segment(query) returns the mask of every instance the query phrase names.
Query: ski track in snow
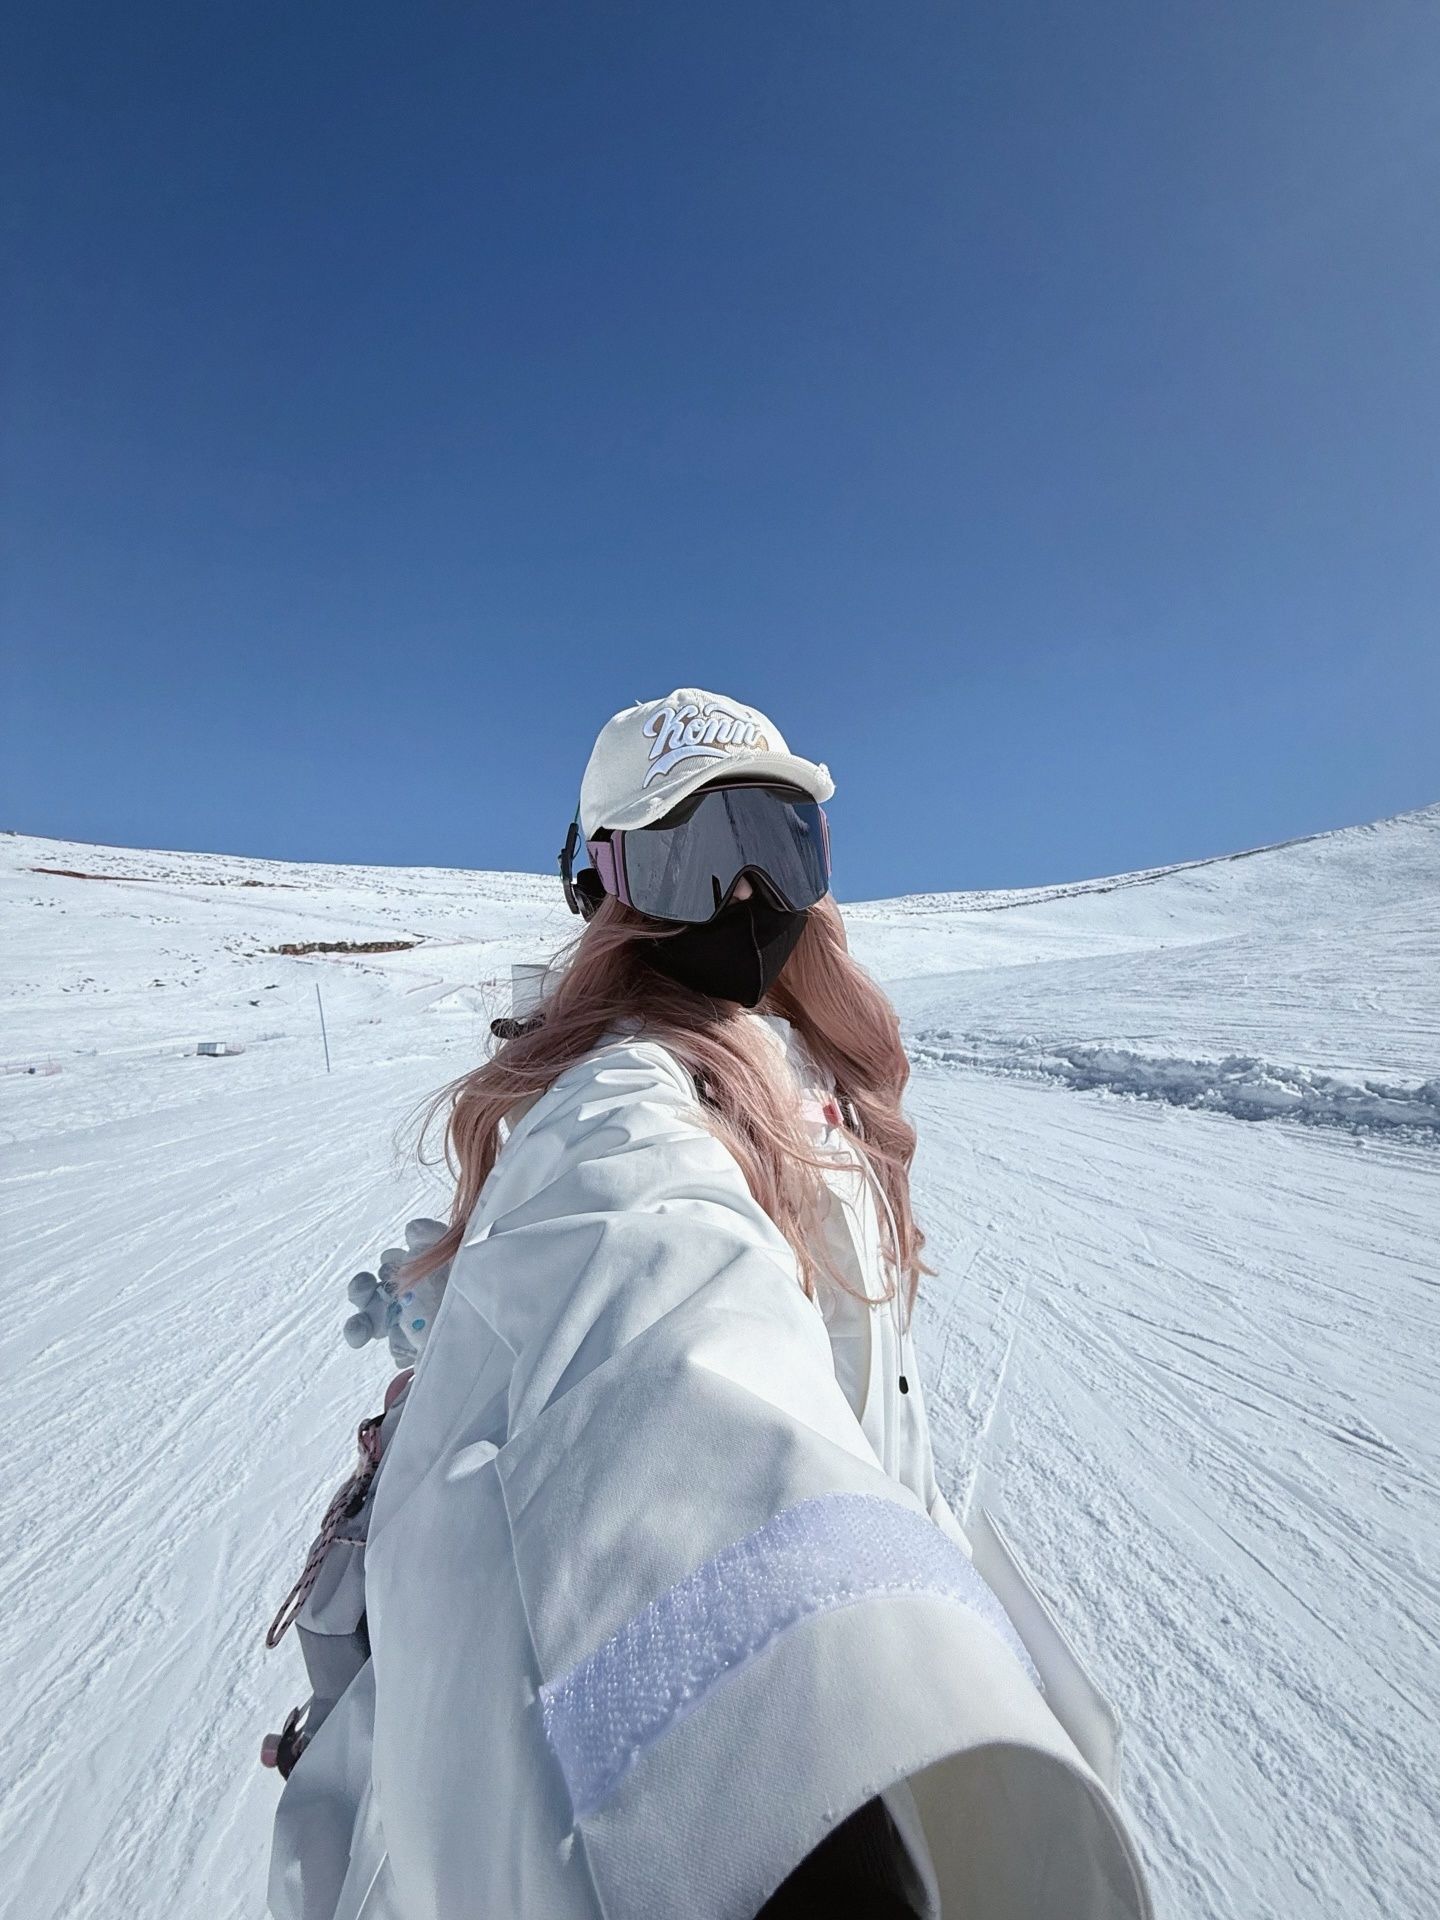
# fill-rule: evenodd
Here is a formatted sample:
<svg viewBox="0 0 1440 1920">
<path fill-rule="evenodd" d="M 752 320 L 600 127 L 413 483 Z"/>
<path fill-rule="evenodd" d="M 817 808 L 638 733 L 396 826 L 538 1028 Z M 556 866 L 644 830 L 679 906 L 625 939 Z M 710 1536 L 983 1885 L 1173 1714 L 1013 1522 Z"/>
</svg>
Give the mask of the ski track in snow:
<svg viewBox="0 0 1440 1920">
<path fill-rule="evenodd" d="M 1127 1717 L 1127 1796 L 1167 1920 L 1419 1920 L 1440 1908 L 1433 1844 L 1440 1788 L 1435 1344 L 1440 1320 L 1440 1152 L 1426 1103 L 1440 1063 L 1440 807 L 1232 860 L 1070 887 L 868 903 L 846 910 L 857 952 L 895 995 L 916 1069 L 909 1100 L 922 1134 L 915 1188 L 935 1268 L 916 1318 L 941 1474 L 954 1500 L 998 1500 L 1051 1601 Z M 11 1461 L 0 1593 L 0 1911 L 33 1920 L 258 1915 L 277 1782 L 255 1764 L 260 1737 L 305 1690 L 293 1642 L 267 1656 L 262 1637 L 390 1369 L 342 1344 L 345 1280 L 444 1192 L 405 1149 L 416 1106 L 479 1055 L 512 960 L 544 957 L 574 930 L 544 877 L 316 867 L 0 838 L 0 1182 L 9 1308 L 1 1336 Z M 281 957 L 267 948 L 311 939 L 421 943 L 387 955 Z M 1297 1118 L 1237 1119 L 1257 1085 Z M 336 1070 L 325 1076 L 314 1001 L 321 983 Z M 196 1060 L 200 1038 L 241 1042 L 241 1057 Z"/>
<path fill-rule="evenodd" d="M 1000 1494 L 1058 1610 L 1127 1716 L 1127 1790 L 1167 1914 L 1426 1914 L 1437 1893 L 1431 1857 L 1440 1751 L 1431 1704 L 1440 1672 L 1435 1640 L 1439 1586 L 1433 1548 L 1436 1167 L 1432 1150 L 1373 1146 L 986 1079 L 921 1070 L 911 1097 L 923 1140 L 919 1180 L 940 1270 L 918 1324 L 942 1475 L 961 1504 L 977 1469 Z"/>
</svg>

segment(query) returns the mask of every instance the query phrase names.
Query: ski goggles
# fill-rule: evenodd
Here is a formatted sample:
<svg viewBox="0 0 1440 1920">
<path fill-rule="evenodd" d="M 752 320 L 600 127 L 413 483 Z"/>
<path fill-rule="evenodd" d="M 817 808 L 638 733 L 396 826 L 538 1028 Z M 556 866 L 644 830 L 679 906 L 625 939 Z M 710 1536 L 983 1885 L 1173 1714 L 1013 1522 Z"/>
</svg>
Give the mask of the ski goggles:
<svg viewBox="0 0 1440 1920">
<path fill-rule="evenodd" d="M 607 893 L 651 918 L 693 924 L 707 922 L 725 905 L 736 882 L 744 873 L 757 876 L 784 907 L 800 911 L 818 902 L 830 888 L 829 828 L 822 807 L 799 791 L 748 785 L 705 788 L 679 807 L 659 826 L 617 831 L 585 843 L 594 870 L 575 873 L 573 863 L 580 844 L 579 822 L 572 822 L 559 863 L 569 906 L 589 919 Z"/>
</svg>

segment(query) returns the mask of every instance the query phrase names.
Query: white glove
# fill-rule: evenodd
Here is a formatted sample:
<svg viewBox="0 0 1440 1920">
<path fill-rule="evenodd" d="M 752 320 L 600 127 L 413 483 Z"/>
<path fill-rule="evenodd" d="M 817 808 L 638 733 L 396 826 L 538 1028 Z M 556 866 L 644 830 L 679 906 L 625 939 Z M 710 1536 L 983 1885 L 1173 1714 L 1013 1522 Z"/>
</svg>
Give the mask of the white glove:
<svg viewBox="0 0 1440 1920">
<path fill-rule="evenodd" d="M 413 1285 L 405 1285 L 401 1271 L 406 1263 L 436 1244 L 448 1229 L 434 1219 L 420 1218 L 406 1223 L 406 1247 L 385 1249 L 380 1259 L 378 1277 L 368 1272 L 357 1274 L 349 1284 L 348 1297 L 359 1310 L 346 1321 L 343 1331 L 346 1341 L 355 1349 L 386 1336 L 394 1363 L 401 1369 L 414 1365 L 434 1323 L 451 1265 L 447 1262 Z"/>
</svg>

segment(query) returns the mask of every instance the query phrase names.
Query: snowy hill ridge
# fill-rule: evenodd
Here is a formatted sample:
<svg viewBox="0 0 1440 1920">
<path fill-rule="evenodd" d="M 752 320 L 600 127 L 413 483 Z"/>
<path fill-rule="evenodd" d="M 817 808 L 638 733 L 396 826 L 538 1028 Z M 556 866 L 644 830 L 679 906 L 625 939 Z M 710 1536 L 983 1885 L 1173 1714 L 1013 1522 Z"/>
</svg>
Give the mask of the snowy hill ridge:
<svg viewBox="0 0 1440 1920">
<path fill-rule="evenodd" d="M 520 892 L 537 901 L 551 896 L 558 884 L 553 875 L 511 871 L 285 861 L 268 857 L 143 849 L 52 839 L 0 831 L 0 870 L 28 869 L 44 874 L 198 886 L 259 886 L 309 892 L 338 887 L 375 889 L 377 896 L 418 894 L 424 897 L 459 877 L 502 894 Z M 1249 862 L 1266 863 L 1301 849 L 1314 849 L 1318 857 L 1310 865 L 1318 881 L 1333 865 L 1350 872 L 1378 858 L 1387 868 L 1394 854 L 1422 885 L 1440 872 L 1440 802 L 1369 823 L 1303 836 L 1239 851 L 1107 876 L 1021 888 L 941 891 L 846 903 L 847 915 L 859 921 L 900 914 L 997 912 L 1119 892 Z"/>
<path fill-rule="evenodd" d="M 1440 1911 L 1433 1833 L 1440 1794 L 1440 1434 L 1432 1358 L 1439 1344 L 1440 806 L 1248 854 L 1062 887 L 865 902 L 845 909 L 854 950 L 895 999 L 912 1060 L 916 1210 L 930 1239 L 916 1326 L 941 1478 L 959 1511 L 975 1489 L 999 1507 L 1070 1634 L 1126 1716 L 1127 1797 L 1170 1920 L 1400 1920 Z M 345 1284 L 413 1213 L 444 1211 L 446 1182 L 414 1159 L 414 1114 L 485 1052 L 513 962 L 546 958 L 577 931 L 550 876 L 306 864 L 92 846 L 0 835 L 0 1211 L 10 1312 L 0 1326 L 10 1546 L 0 1561 L 0 1841 L 8 1909 L 31 1920 L 248 1920 L 260 1910 L 275 1779 L 253 1763 L 259 1739 L 303 1692 L 293 1645 L 266 1656 L 260 1639 L 384 1383 L 384 1359 L 344 1346 Z M 201 1040 L 245 1049 L 202 1059 Z"/>
<path fill-rule="evenodd" d="M 869 926 L 923 928 L 931 939 L 907 943 L 925 971 L 891 987 L 908 1016 L 910 1054 L 917 1063 L 1043 1077 L 1075 1089 L 1100 1090 L 1253 1120 L 1287 1117 L 1310 1125 L 1405 1133 L 1419 1141 L 1440 1139 L 1440 815 L 1440 804 L 1379 822 L 1231 855 L 1097 881 L 998 895 L 930 895 L 845 909 L 860 950 Z M 928 1017 L 959 999 L 971 1017 L 959 1028 Z M 1006 914 L 1003 930 L 979 932 L 975 914 Z M 1045 967 L 1063 961 L 1064 988 Z"/>
<path fill-rule="evenodd" d="M 916 1049 L 937 1058 L 960 1048 L 975 1066 L 1048 1074 L 1065 1083 L 1213 1106 L 1246 1117 L 1285 1113 L 1320 1123 L 1433 1126 L 1433 1084 L 1440 1074 L 1440 805 L 1379 822 L 1247 853 L 1076 886 L 1003 896 L 921 896 L 845 909 L 855 950 L 886 982 Z"/>
<path fill-rule="evenodd" d="M 1427 874 L 1433 884 L 1440 861 L 1440 806 L 1439 802 L 1370 823 L 1298 837 L 1253 848 L 1109 876 L 1025 888 L 922 893 L 848 905 L 847 913 L 862 919 L 874 914 L 999 911 L 1116 892 L 1251 861 L 1266 862 L 1304 847 L 1316 850 L 1316 877 L 1334 862 L 1345 868 L 1397 850 L 1422 884 Z"/>
</svg>

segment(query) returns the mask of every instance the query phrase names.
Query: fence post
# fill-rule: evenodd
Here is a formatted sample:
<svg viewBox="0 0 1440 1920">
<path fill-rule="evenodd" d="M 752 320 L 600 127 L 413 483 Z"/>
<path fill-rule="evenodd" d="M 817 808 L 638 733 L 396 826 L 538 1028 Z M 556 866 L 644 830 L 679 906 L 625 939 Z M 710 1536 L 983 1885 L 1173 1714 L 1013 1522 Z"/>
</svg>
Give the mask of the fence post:
<svg viewBox="0 0 1440 1920">
<path fill-rule="evenodd" d="M 323 1007 L 320 985 L 317 979 L 316 985 L 317 1005 L 319 1009 L 319 1013 L 327 1074 L 331 1073 L 331 1066 Z"/>
</svg>

